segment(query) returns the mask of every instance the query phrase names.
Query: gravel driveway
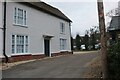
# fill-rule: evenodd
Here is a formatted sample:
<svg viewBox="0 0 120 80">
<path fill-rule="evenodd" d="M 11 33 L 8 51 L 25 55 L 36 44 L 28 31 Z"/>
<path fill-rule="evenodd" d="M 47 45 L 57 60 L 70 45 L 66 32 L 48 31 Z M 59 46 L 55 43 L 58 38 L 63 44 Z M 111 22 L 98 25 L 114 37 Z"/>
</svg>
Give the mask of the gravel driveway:
<svg viewBox="0 0 120 80">
<path fill-rule="evenodd" d="M 84 66 L 94 58 L 98 56 L 99 53 L 98 52 L 95 52 L 91 53 L 79 54 L 67 55 L 59 57 L 51 58 L 40 60 L 35 61 L 31 62 L 18 65 L 6 70 L 3 70 L 2 74 L 3 78 L 82 78 L 83 76 L 82 77 L 83 72 L 87 70 L 86 66 L 85 68 Z"/>
</svg>

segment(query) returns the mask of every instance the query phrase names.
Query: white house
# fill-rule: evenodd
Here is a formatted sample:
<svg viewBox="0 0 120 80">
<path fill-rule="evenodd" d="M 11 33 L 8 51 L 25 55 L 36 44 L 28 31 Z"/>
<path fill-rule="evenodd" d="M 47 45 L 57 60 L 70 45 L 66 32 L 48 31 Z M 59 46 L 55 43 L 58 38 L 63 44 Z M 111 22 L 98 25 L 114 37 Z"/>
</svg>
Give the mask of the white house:
<svg viewBox="0 0 120 80">
<path fill-rule="evenodd" d="M 3 36 L 3 32 L 2 27 L 3 29 L 2 22 L 2 3 L 0 1 L 0 57 L 2 57 L 2 52 L 3 42 L 3 38 L 2 40 Z"/>
<path fill-rule="evenodd" d="M 6 42 L 5 49 L 5 54 L 9 57 L 9 61 L 13 61 L 26 60 L 30 59 L 39 58 L 47 56 L 49 56 L 49 57 L 61 54 L 67 54 L 72 53 L 71 48 L 71 30 L 70 26 L 71 20 L 67 17 L 58 9 L 47 4 L 43 2 L 6 2 L 6 37 L 5 44 Z M 1 45 L 3 33 L 2 29 L 0 29 L 0 53 L 2 53 L 3 48 Z M 4 12 L 4 6 L 3 3 L 5 2 L 1 3 L 0 4 L 0 12 Z M 3 27 L 2 23 L 3 23 L 2 19 L 3 21 L 1 14 L 0 16 L 0 27 Z M 3 15 L 5 13 L 0 13 Z M 1 11 L 1 7 L 2 9 L 3 11 Z M 1 6 L 2 4 L 2 8 Z"/>
</svg>

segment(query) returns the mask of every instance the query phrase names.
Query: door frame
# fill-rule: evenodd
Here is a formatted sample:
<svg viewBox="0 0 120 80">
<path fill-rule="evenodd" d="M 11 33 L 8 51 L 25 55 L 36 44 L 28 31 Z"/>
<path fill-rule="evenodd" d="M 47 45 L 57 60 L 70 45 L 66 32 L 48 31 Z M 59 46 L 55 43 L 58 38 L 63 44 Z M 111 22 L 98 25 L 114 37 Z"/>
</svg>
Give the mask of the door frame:
<svg viewBox="0 0 120 80">
<path fill-rule="evenodd" d="M 51 57 L 51 40 L 47 38 L 44 38 L 43 43 L 44 47 L 43 45 L 44 49 L 43 47 L 44 51 L 44 55 L 47 57 Z M 49 40 L 49 56 L 46 56 L 45 51 L 45 40 Z"/>
<path fill-rule="evenodd" d="M 46 34 L 42 35 L 43 37 L 43 52 L 45 55 L 45 45 L 44 41 L 45 39 L 49 40 L 49 57 L 51 57 L 51 39 L 55 36 L 51 35 Z"/>
</svg>

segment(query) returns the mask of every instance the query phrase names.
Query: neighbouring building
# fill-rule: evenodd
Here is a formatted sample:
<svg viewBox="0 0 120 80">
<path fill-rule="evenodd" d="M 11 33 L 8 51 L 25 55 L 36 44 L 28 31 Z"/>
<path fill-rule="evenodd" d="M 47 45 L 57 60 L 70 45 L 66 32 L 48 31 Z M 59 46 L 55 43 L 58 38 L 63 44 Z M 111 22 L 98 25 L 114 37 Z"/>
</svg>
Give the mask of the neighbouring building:
<svg viewBox="0 0 120 80">
<path fill-rule="evenodd" d="M 108 31 L 110 35 L 110 41 L 115 41 L 120 39 L 120 2 L 118 2 L 118 16 L 112 16 L 112 21 L 111 19 L 110 26 L 108 27 Z"/>
<path fill-rule="evenodd" d="M 43 2 L 6 2 L 6 37 L 5 44 L 6 42 L 5 49 L 6 54 L 9 58 L 9 60 L 10 62 L 15 61 L 25 60 L 34 59 L 39 59 L 39 58 L 47 56 L 48 57 L 59 55 L 72 53 L 71 48 L 71 30 L 70 25 L 72 21 L 66 16 L 58 9 L 50 5 Z M 0 28 L 3 27 L 3 17 L 1 16 L 4 16 L 4 2 L 0 3 Z M 3 39 L 2 40 L 3 35 L 3 29 L 0 29 L 0 53 L 2 54 L 3 52 L 3 43 L 2 45 Z M 0 55 L 3 59 L 4 57 L 3 55 Z"/>
<path fill-rule="evenodd" d="M 108 28 L 111 39 L 114 41 L 119 38 L 120 38 L 120 16 L 113 16 L 110 24 L 109 28 Z"/>
</svg>

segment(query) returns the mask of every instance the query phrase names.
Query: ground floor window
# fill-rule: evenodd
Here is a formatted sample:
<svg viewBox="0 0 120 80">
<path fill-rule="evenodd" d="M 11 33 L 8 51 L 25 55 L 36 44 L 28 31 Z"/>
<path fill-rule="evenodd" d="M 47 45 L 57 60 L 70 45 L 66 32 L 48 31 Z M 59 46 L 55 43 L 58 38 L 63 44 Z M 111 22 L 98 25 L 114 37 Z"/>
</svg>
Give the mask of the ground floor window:
<svg viewBox="0 0 120 80">
<path fill-rule="evenodd" d="M 66 41 L 68 40 L 60 38 L 60 50 L 66 50 L 67 45 Z"/>
<path fill-rule="evenodd" d="M 12 35 L 12 53 L 27 53 L 28 51 L 28 36 L 20 35 Z"/>
</svg>

